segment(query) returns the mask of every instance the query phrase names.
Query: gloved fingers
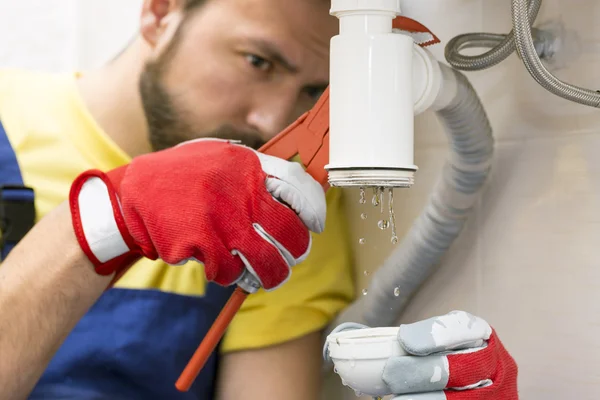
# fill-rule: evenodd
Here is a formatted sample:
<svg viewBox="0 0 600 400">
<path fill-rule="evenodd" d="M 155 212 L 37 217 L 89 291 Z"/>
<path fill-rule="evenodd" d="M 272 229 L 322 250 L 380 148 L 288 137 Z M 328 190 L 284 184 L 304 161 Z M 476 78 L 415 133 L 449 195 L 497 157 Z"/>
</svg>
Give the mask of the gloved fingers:
<svg viewBox="0 0 600 400">
<path fill-rule="evenodd" d="M 508 385 L 497 384 L 490 381 L 483 381 L 477 386 L 466 389 L 450 389 L 445 391 L 447 400 L 494 400 L 498 399 L 507 400 L 518 400 L 518 392 L 516 387 L 511 387 Z"/>
<path fill-rule="evenodd" d="M 255 208 L 254 222 L 251 228 L 264 240 L 277 248 L 291 267 L 303 261 L 309 255 L 312 239 L 308 228 L 295 212 L 287 206 L 279 202 L 266 192 L 257 202 Z"/>
<path fill-rule="evenodd" d="M 222 286 L 228 286 L 238 281 L 244 271 L 244 264 L 243 260 L 225 249 L 222 251 L 211 251 L 205 254 L 196 253 L 192 260 L 203 263 L 205 271 L 205 275 L 208 281 L 212 281 Z"/>
<path fill-rule="evenodd" d="M 266 181 L 267 191 L 275 198 L 290 207 L 310 230 L 316 233 L 320 233 L 324 230 L 326 215 L 326 200 L 324 191 L 321 185 L 305 171 L 299 163 L 288 161 L 277 157 L 266 155 L 248 147 L 238 144 L 234 141 L 214 138 L 201 138 L 180 143 L 177 147 L 193 145 L 207 145 L 223 143 L 228 143 L 237 148 L 244 148 L 256 155 L 263 171 L 268 177 Z"/>
<path fill-rule="evenodd" d="M 270 236 L 264 230 L 259 224 L 254 224 L 255 229 L 248 235 L 248 239 L 242 245 L 240 249 L 233 249 L 232 254 L 239 256 L 248 271 L 254 275 L 265 290 L 273 290 L 280 286 L 288 280 L 291 274 L 291 267 L 295 262 L 293 256 Z M 310 248 L 311 236 L 307 234 L 309 243 L 307 248 Z"/>
<path fill-rule="evenodd" d="M 299 229 L 299 235 L 283 234 L 276 238 L 264 227 L 260 224 L 254 222 L 253 226 L 257 234 L 267 242 L 274 246 L 281 255 L 289 267 L 295 266 L 306 258 L 310 252 L 312 242 L 312 238 L 310 234 L 306 229 Z"/>
<path fill-rule="evenodd" d="M 497 337 L 493 331 L 490 338 L 483 346 L 476 348 L 470 348 L 453 352 L 447 352 L 425 356 L 408 356 L 392 357 L 387 361 L 383 374 L 383 379 L 393 392 L 397 394 L 420 392 L 428 392 L 450 388 L 455 389 L 465 389 L 479 387 L 492 384 L 496 379 L 499 383 L 503 381 L 502 371 L 498 372 L 498 366 L 502 364 L 501 357 L 506 357 L 499 346 Z"/>
<path fill-rule="evenodd" d="M 422 393 L 412 394 L 407 394 L 394 397 L 390 400 L 496 400 L 504 398 L 499 396 L 497 391 L 490 386 L 486 386 L 488 387 L 469 390 L 451 390 Z"/>
<path fill-rule="evenodd" d="M 403 395 L 391 398 L 391 400 L 449 400 L 446 395 L 443 391 L 437 391 L 435 392 L 423 393 Z"/>
<path fill-rule="evenodd" d="M 484 320 L 463 311 L 454 311 L 445 315 L 432 318 L 411 324 L 404 324 L 400 326 L 398 337 L 399 341 L 406 351 L 412 354 L 422 356 L 438 353 L 482 347 L 491 336 L 492 330 L 489 324 Z"/>
<path fill-rule="evenodd" d="M 320 233 L 324 230 L 326 215 L 326 200 L 324 191 L 321 185 L 308 174 L 304 170 L 301 165 L 295 162 L 291 162 L 275 157 L 256 152 L 259 159 L 263 170 L 268 176 L 266 183 L 267 189 L 271 195 L 291 208 L 300 218 L 305 225 L 312 231 L 316 233 Z"/>
<path fill-rule="evenodd" d="M 468 364 L 455 364 L 448 358 L 452 356 L 440 355 L 433 355 L 424 357 L 406 356 L 391 357 L 387 362 L 383 372 L 383 380 L 394 394 L 427 393 L 449 389 L 462 391 L 491 385 L 492 368 L 493 364 L 472 359 Z M 459 368 L 452 367 L 458 365 Z"/>
<path fill-rule="evenodd" d="M 498 377 L 494 376 L 497 369 L 501 362 L 499 358 L 500 354 L 497 350 L 497 337 L 493 333 L 487 344 L 483 347 L 475 349 L 468 349 L 447 355 L 450 372 L 450 378 L 447 387 L 454 388 L 477 387 L 487 382 L 492 382 L 492 378 L 498 379 Z"/>
<path fill-rule="evenodd" d="M 427 356 L 423 357 L 407 356 L 400 356 L 390 357 L 386 363 L 383 373 L 382 378 L 389 388 L 392 393 L 397 394 L 418 393 L 440 391 L 446 388 L 449 382 L 450 372 L 449 363 L 446 356 L 440 355 L 438 356 Z"/>
<path fill-rule="evenodd" d="M 494 330 L 491 335 L 486 346 L 478 351 L 466 350 L 447 355 L 449 361 L 450 373 L 449 388 L 458 389 L 469 389 L 476 390 L 478 395 L 477 399 L 492 399 L 501 398 L 509 400 L 518 399 L 517 381 L 518 368 L 515 361 L 504 347 Z M 452 398 L 463 399 L 457 396 Z"/>
</svg>

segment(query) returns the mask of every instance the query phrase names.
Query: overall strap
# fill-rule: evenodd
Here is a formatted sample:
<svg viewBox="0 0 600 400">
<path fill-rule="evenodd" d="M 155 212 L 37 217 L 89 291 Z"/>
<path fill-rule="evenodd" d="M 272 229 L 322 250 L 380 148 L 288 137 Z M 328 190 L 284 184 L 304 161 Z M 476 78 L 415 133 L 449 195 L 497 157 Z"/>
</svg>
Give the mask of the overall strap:
<svg viewBox="0 0 600 400">
<path fill-rule="evenodd" d="M 19 165 L 14 151 L 2 124 L 0 121 L 0 230 L 1 234 L 0 247 L 0 260 L 4 260 L 13 247 L 18 243 L 33 226 L 35 222 L 34 190 L 24 185 Z"/>
</svg>

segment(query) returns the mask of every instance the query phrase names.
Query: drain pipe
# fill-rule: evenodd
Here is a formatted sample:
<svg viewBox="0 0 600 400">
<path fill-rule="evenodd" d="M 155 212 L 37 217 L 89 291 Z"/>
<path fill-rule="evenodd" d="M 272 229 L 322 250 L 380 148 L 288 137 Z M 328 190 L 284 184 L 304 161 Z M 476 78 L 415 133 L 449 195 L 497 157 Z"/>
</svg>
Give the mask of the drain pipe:
<svg viewBox="0 0 600 400">
<path fill-rule="evenodd" d="M 351 322 L 374 327 L 395 325 L 411 297 L 433 272 L 443 256 L 460 233 L 482 190 L 489 174 L 492 161 L 494 143 L 491 126 L 479 97 L 465 76 L 460 72 L 439 63 L 442 80 L 437 97 L 431 107 L 444 127 L 449 139 L 450 154 L 438 182 L 432 192 L 423 211 L 399 245 L 374 274 L 368 289 L 368 296 L 362 296 L 348 308 L 331 324 L 324 337 L 341 323 Z"/>
</svg>

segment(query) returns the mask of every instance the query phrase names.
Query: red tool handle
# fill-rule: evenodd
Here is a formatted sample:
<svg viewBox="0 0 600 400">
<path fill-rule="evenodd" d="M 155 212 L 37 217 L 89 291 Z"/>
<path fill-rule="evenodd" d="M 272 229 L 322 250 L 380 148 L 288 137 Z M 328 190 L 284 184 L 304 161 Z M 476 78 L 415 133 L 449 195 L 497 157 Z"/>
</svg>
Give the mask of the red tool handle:
<svg viewBox="0 0 600 400">
<path fill-rule="evenodd" d="M 179 391 L 184 392 L 188 391 L 210 356 L 220 341 L 224 333 L 231 321 L 238 311 L 249 294 L 239 287 L 237 287 L 231 296 L 198 348 L 190 360 L 176 383 L 176 387 Z"/>
</svg>

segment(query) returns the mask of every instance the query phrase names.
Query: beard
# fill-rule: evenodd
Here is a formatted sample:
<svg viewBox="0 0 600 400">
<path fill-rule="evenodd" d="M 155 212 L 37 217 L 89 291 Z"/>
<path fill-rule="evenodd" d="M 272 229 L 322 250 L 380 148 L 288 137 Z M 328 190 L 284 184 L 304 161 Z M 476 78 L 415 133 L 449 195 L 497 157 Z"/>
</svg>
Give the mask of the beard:
<svg viewBox="0 0 600 400">
<path fill-rule="evenodd" d="M 163 78 L 176 54 L 185 25 L 185 20 L 178 29 L 167 49 L 157 59 L 146 64 L 140 78 L 139 85 L 140 94 L 149 134 L 148 138 L 154 152 L 170 148 L 182 142 L 199 138 L 215 138 L 239 141 L 243 144 L 256 150 L 263 146 L 265 142 L 257 131 L 243 131 L 235 128 L 229 124 L 224 124 L 215 130 L 203 132 L 193 128 L 188 121 L 193 120 L 182 107 L 177 107 L 172 95 L 168 91 Z"/>
</svg>

